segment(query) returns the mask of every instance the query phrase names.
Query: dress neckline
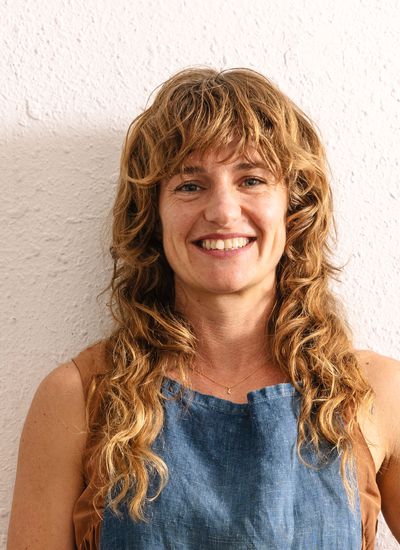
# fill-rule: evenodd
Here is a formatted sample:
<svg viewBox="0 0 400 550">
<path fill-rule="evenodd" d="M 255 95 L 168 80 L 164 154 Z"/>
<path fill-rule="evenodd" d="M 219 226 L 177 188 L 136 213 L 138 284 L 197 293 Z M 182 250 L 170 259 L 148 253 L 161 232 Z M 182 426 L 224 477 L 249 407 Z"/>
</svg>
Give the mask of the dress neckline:
<svg viewBox="0 0 400 550">
<path fill-rule="evenodd" d="M 247 412 L 250 406 L 262 402 L 285 397 L 292 397 L 299 394 L 291 382 L 285 382 L 267 386 L 251 391 L 247 393 L 247 402 L 243 403 L 237 403 L 218 397 L 186 388 L 176 380 L 165 376 L 162 384 L 163 392 L 173 396 L 182 391 L 184 398 L 203 407 L 221 411 L 222 412 L 236 414 L 242 414 Z"/>
</svg>

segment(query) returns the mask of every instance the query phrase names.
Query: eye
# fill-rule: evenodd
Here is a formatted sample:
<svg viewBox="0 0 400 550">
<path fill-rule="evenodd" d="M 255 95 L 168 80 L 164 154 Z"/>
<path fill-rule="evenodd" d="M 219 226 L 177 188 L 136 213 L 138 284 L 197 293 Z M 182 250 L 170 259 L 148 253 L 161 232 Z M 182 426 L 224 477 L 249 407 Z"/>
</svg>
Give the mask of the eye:
<svg viewBox="0 0 400 550">
<path fill-rule="evenodd" d="M 175 192 L 179 192 L 181 191 L 187 193 L 191 193 L 199 191 L 200 187 L 199 185 L 193 182 L 187 182 L 179 186 L 175 189 Z"/>
<path fill-rule="evenodd" d="M 258 178 L 252 177 L 248 177 L 250 178 L 247 178 L 243 181 L 244 187 L 255 187 L 265 183 L 264 181 Z"/>
</svg>

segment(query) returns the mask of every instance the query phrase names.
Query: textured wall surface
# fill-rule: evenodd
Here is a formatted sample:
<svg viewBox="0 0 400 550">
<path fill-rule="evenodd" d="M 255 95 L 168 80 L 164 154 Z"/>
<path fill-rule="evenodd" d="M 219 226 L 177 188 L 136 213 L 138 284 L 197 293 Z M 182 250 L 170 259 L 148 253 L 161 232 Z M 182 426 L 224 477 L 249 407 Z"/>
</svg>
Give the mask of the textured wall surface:
<svg viewBox="0 0 400 550">
<path fill-rule="evenodd" d="M 1 479 L 0 512 L 1 548 L 5 548 L 5 535 L 14 479 L 18 443 L 23 421 L 38 382 L 57 365 L 106 332 L 110 322 L 104 312 L 104 300 L 95 301 L 110 277 L 110 262 L 107 254 L 108 216 L 112 203 L 122 141 L 129 122 L 144 108 L 150 92 L 176 70 L 195 64 L 208 64 L 218 68 L 249 66 L 269 76 L 316 121 L 326 145 L 332 173 L 339 241 L 336 253 L 337 261 L 346 265 L 341 284 L 335 287 L 347 306 L 357 345 L 399 358 L 399 236 L 400 48 L 400 7 L 397 0 L 354 0 L 331 2 L 304 0 L 262 1 L 156 0 L 61 0 L 43 1 L 1 0 L 0 70 L 1 248 L 0 284 L 1 346 Z M 381 519 L 378 549 L 398 548 Z"/>
</svg>

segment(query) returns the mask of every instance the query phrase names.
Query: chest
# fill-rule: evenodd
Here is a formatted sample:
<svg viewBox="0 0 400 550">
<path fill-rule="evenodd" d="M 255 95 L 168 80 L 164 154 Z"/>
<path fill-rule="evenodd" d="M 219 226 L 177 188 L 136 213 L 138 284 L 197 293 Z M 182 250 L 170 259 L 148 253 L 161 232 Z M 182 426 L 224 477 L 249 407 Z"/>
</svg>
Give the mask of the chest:
<svg viewBox="0 0 400 550">
<path fill-rule="evenodd" d="M 129 541 L 135 540 L 135 548 L 157 549 L 170 548 L 194 549 L 203 548 L 214 550 L 233 548 L 238 549 L 260 548 L 312 550 L 361 548 L 361 520 L 358 500 L 353 511 L 349 508 L 347 498 L 340 476 L 340 457 L 332 455 L 330 461 L 321 466 L 310 449 L 305 449 L 304 457 L 313 467 L 309 468 L 299 461 L 296 449 L 297 427 L 296 405 L 292 388 L 283 385 L 266 392 L 254 392 L 250 395 L 252 405 L 236 404 L 210 396 L 198 397 L 189 407 L 183 408 L 172 401 L 167 404 L 164 428 L 153 449 L 166 462 L 169 472 L 169 480 L 159 497 L 151 502 L 147 509 L 148 523 L 133 522 L 125 508 L 121 518 L 116 518 L 106 506 L 101 535 L 103 549 L 129 548 Z M 153 479 L 148 494 L 155 495 L 157 488 L 157 480 Z"/>
<path fill-rule="evenodd" d="M 282 373 L 279 369 L 259 374 L 256 381 L 252 380 L 235 388 L 229 393 L 226 388 L 218 387 L 211 382 L 199 376 L 194 377 L 192 381 L 194 386 L 198 392 L 230 401 L 238 404 L 247 403 L 247 395 L 255 387 L 265 387 L 288 382 Z M 375 415 L 370 415 L 361 411 L 358 415 L 358 421 L 360 428 L 373 459 L 375 466 L 375 471 L 378 472 L 384 462 L 385 456 L 385 443 L 382 435 L 385 431 L 381 428 L 379 417 Z"/>
</svg>

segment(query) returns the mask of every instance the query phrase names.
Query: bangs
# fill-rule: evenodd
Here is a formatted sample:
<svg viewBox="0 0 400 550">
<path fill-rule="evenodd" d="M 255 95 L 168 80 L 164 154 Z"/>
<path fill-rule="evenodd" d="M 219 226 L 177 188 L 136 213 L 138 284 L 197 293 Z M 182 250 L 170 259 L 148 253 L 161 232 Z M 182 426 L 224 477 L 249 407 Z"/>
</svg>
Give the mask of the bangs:
<svg viewBox="0 0 400 550">
<path fill-rule="evenodd" d="M 152 158 L 158 167 L 158 178 L 168 178 L 180 171 L 190 155 L 194 153 L 203 156 L 212 150 L 218 152 L 230 146 L 230 154 L 220 162 L 225 162 L 241 155 L 251 162 L 251 152 L 256 150 L 271 173 L 278 179 L 282 179 L 290 162 L 282 152 L 285 148 L 279 136 L 283 133 L 274 131 L 274 118 L 268 111 L 269 98 L 249 82 L 244 86 L 242 76 L 239 82 L 230 81 L 226 72 L 208 77 L 203 79 L 178 86 L 169 93 L 161 91 L 154 105 L 159 117 L 157 132 L 159 139 Z"/>
<path fill-rule="evenodd" d="M 321 174 L 323 170 L 324 152 L 313 126 L 304 113 L 272 83 L 266 77 L 250 69 L 231 69 L 220 72 L 210 69 L 186 69 L 175 75 L 164 83 L 157 92 L 153 104 L 134 120 L 128 132 L 125 149 L 122 158 L 122 175 L 127 181 L 140 187 L 153 186 L 179 172 L 192 154 L 204 155 L 212 150 L 218 153 L 229 146 L 229 156 L 221 162 L 242 156 L 251 163 L 251 153 L 256 151 L 263 162 L 276 179 L 291 188 L 299 177 L 300 171 Z"/>
</svg>

